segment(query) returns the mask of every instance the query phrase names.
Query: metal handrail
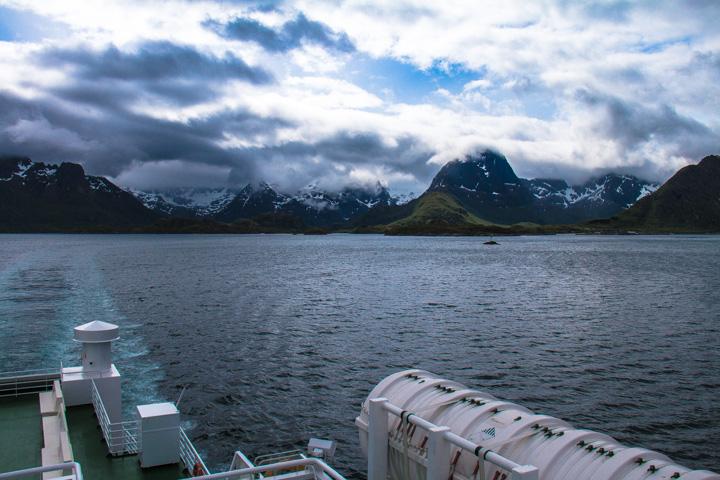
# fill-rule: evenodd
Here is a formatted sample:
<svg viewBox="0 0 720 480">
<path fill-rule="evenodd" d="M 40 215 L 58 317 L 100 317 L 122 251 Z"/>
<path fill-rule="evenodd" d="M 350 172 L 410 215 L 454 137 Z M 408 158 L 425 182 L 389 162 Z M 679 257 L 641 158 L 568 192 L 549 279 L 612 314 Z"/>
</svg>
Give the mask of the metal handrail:
<svg viewBox="0 0 720 480">
<path fill-rule="evenodd" d="M 262 466 L 269 463 L 277 463 L 278 461 L 293 460 L 301 458 L 304 458 L 303 451 L 296 449 L 294 450 L 286 451 L 269 454 L 261 455 L 255 458 L 254 464 L 257 466 Z"/>
<path fill-rule="evenodd" d="M 440 427 L 397 406 L 391 403 L 385 398 L 379 398 L 377 399 L 372 399 L 371 402 L 378 402 L 384 410 L 400 418 L 403 421 L 415 425 L 428 431 L 447 429 L 441 433 L 446 441 L 458 447 L 471 453 L 484 463 L 486 461 L 505 470 L 516 472 L 529 478 L 537 478 L 538 471 L 536 467 L 529 465 L 521 465 L 492 451 L 488 448 L 476 443 L 470 441 L 450 431 L 449 427 Z"/>
<path fill-rule="evenodd" d="M 137 423 L 132 421 L 124 422 L 110 422 L 109 418 L 94 380 L 91 380 L 92 396 L 92 403 L 105 440 L 108 446 L 110 453 L 114 456 L 128 455 L 137 454 L 139 450 L 137 436 Z"/>
<path fill-rule="evenodd" d="M 41 467 L 37 467 L 5 473 L 0 473 L 0 480 L 22 477 L 23 476 L 41 474 L 46 472 L 59 470 L 72 469 L 75 480 L 83 480 L 83 478 L 80 464 L 76 462 L 66 462 L 68 463 L 57 464 Z"/>
<path fill-rule="evenodd" d="M 259 473 L 265 473 L 269 471 L 278 471 L 282 469 L 289 469 L 303 466 L 312 471 L 315 478 L 317 478 L 317 470 L 334 480 L 346 480 L 344 477 L 320 459 L 311 457 L 307 458 L 255 467 L 246 468 L 208 475 L 193 477 L 192 480 L 220 480 L 243 475 L 249 475 Z"/>
<path fill-rule="evenodd" d="M 60 375 L 60 370 L 52 368 L 53 369 L 36 369 L 16 371 L 0 372 L 0 380 L 1 380 L 7 377 L 14 377 L 30 375 L 47 374 L 55 373 Z"/>
<path fill-rule="evenodd" d="M 0 373 L 0 397 L 25 395 L 26 394 L 33 394 L 45 391 L 51 390 L 54 381 L 60 379 L 61 371 L 57 369 L 40 369 L 36 370 L 32 370 L 5 372 Z"/>
<path fill-rule="evenodd" d="M 204 475 L 208 475 L 209 471 L 204 462 L 190 441 L 186 433 L 182 427 L 179 427 L 180 439 L 180 456 L 185 466 L 190 472 L 194 472 L 195 468 L 195 465 L 199 464 Z"/>
</svg>

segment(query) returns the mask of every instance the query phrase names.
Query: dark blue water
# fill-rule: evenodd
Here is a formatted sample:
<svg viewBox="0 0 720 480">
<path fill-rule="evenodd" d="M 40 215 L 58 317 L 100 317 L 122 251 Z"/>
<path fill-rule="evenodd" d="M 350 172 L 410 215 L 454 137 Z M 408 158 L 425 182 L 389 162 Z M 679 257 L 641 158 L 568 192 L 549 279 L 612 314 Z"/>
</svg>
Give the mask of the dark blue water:
<svg viewBox="0 0 720 480">
<path fill-rule="evenodd" d="M 685 466 L 720 471 L 720 236 L 618 237 L 561 236 L 504 238 L 493 248 L 474 238 L 401 238 L 374 236 L 112 236 L 2 235 L 0 239 L 0 371 L 34 367 L 78 364 L 79 347 L 72 342 L 72 327 L 97 319 L 121 325 L 121 338 L 114 347 L 114 360 L 123 375 L 127 413 L 135 403 L 174 400 L 187 388 L 179 406 L 192 439 L 211 465 L 226 467 L 235 449 L 242 449 L 250 456 L 303 446 L 310 437 L 335 438 L 340 444 L 332 464 L 349 477 L 363 478 L 365 468 L 353 420 L 367 394 L 384 376 L 411 367 L 425 369 L 584 428 L 601 431 L 626 444 L 659 450 Z"/>
</svg>

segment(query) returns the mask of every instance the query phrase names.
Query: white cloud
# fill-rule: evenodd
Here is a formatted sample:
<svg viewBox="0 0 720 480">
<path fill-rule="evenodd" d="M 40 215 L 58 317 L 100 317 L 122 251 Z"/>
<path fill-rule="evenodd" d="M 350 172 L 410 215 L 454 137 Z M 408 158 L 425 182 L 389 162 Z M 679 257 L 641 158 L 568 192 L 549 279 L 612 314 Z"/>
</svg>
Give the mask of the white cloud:
<svg viewBox="0 0 720 480">
<path fill-rule="evenodd" d="M 463 87 L 463 91 L 468 92 L 472 91 L 476 89 L 484 89 L 489 88 L 493 85 L 489 80 L 485 79 L 476 80 L 466 83 Z"/>
<path fill-rule="evenodd" d="M 6 127 L 3 131 L 14 139 L 13 140 L 19 144 L 25 144 L 46 145 L 51 147 L 54 145 L 62 145 L 66 150 L 77 152 L 83 152 L 91 150 L 97 147 L 96 141 L 81 139 L 75 132 L 62 128 L 54 127 L 46 118 L 40 118 L 32 120 L 19 119 L 14 125 Z"/>
<path fill-rule="evenodd" d="M 133 162 L 130 166 L 118 175 L 109 179 L 120 186 L 150 191 L 156 189 L 174 188 L 187 186 L 187 175 L 193 176 L 196 180 L 193 186 L 211 188 L 225 186 L 230 170 L 229 168 L 194 164 L 181 160 L 168 160 L 150 163 Z"/>
<path fill-rule="evenodd" d="M 637 169 L 656 179 L 666 179 L 678 165 L 693 161 L 720 138 L 720 38 L 714 25 L 719 9 L 713 2 L 695 2 L 568 3 L 560 0 L 487 2 L 416 0 L 287 1 L 277 10 L 263 10 L 231 2 L 110 0 L 49 2 L 45 0 L 0 0 L 0 4 L 32 12 L 67 25 L 71 36 L 30 44 L 0 42 L 0 93 L 99 121 L 118 115 L 99 104 L 83 103 L 66 93 L 79 73 L 37 61 L 44 51 L 83 47 L 99 53 L 111 46 L 129 55 L 152 41 L 187 46 L 218 60 L 230 55 L 274 75 L 274 83 L 251 84 L 241 79 L 208 79 L 204 98 L 180 104 L 156 85 L 125 84 L 130 96 L 123 106 L 134 117 L 162 122 L 164 129 L 183 128 L 184 133 L 215 118 L 251 114 L 272 124 L 272 128 L 247 128 L 245 123 L 219 123 L 217 136 L 202 131 L 232 158 L 236 151 L 274 151 L 243 162 L 257 162 L 261 171 L 272 172 L 269 162 L 278 161 L 292 178 L 324 174 L 335 181 L 375 178 L 389 182 L 428 181 L 426 172 L 400 154 L 352 166 L 328 160 L 332 154 L 315 150 L 340 138 L 373 137 L 388 151 L 407 147 L 406 154 L 430 159 L 431 168 L 478 148 L 491 147 L 506 155 L 520 175 L 533 176 L 577 176 L 605 169 Z M 385 72 L 371 79 L 377 88 L 353 83 L 345 70 L 353 56 L 307 42 L 286 51 L 265 51 L 257 42 L 232 40 L 207 27 L 207 20 L 223 24 L 239 17 L 251 18 L 277 32 L 300 14 L 338 34 L 346 34 L 360 55 L 402 61 L 437 76 L 437 82 L 427 81 L 416 105 L 397 102 L 410 80 L 396 80 Z M 91 141 L 93 150 L 102 151 L 101 139 L 87 138 L 57 116 L 38 125 L 36 117 L 5 120 L 5 132 L 18 141 L 34 131 L 45 141 L 67 142 L 78 148 Z M 277 150 L 292 144 L 314 145 L 303 158 L 283 156 Z M 621 133 L 620 119 L 653 126 L 630 135 Z M 136 165 L 123 181 L 161 173 Z M 179 159 L 163 165 L 163 172 L 186 165 Z M 458 64 L 466 74 L 453 80 Z"/>
</svg>

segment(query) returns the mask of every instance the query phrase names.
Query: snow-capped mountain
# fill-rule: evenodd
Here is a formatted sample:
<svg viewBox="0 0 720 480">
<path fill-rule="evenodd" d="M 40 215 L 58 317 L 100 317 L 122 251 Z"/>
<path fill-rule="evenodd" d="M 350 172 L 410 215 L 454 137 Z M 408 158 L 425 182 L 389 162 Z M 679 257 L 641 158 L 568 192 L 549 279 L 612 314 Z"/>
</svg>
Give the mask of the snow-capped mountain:
<svg viewBox="0 0 720 480">
<path fill-rule="evenodd" d="M 382 185 L 378 184 L 373 187 L 348 187 L 338 192 L 329 192 L 318 189 L 317 184 L 311 184 L 292 195 L 281 192 L 272 186 L 263 182 L 256 186 L 248 185 L 224 208 L 212 217 L 218 221 L 231 222 L 239 218 L 250 218 L 266 212 L 280 212 L 287 213 L 300 217 L 307 225 L 316 226 L 347 221 L 377 205 L 393 205 L 397 202 Z"/>
<path fill-rule="evenodd" d="M 157 220 L 159 216 L 145 208 L 135 197 L 121 189 L 105 178 L 86 175 L 82 166 L 67 162 L 57 165 L 36 162 L 24 157 L 0 157 L 0 231 L 25 232 L 85 231 L 89 230 L 114 231 L 148 224 Z"/>
<path fill-rule="evenodd" d="M 377 205 L 394 205 L 396 201 L 381 184 L 370 187 L 347 187 L 338 192 L 329 192 L 319 189 L 316 183 L 308 185 L 291 196 L 264 182 L 255 185 L 249 184 L 241 190 L 225 189 L 175 189 L 163 191 L 146 192 L 134 189 L 128 190 L 148 208 L 166 217 L 206 218 L 229 223 L 241 218 L 251 218 L 267 212 L 291 214 L 301 218 L 307 225 L 318 226 L 345 221 L 364 212 Z"/>
<path fill-rule="evenodd" d="M 141 201 L 146 207 L 167 217 L 200 218 L 209 218 L 214 216 L 224 209 L 238 194 L 240 190 L 224 188 L 176 188 L 163 191 L 146 192 L 135 189 L 128 189 L 128 191 Z"/>
<path fill-rule="evenodd" d="M 451 161 L 443 167 L 433 180 L 427 192 L 437 191 L 447 193 L 458 199 L 462 206 L 480 218 L 499 224 L 510 224 L 522 222 L 532 222 L 541 224 L 558 223 L 573 223 L 583 220 L 614 215 L 634 204 L 638 199 L 655 191 L 660 185 L 625 175 L 609 174 L 589 181 L 582 185 L 570 186 L 563 180 L 547 179 L 522 179 L 517 176 L 503 155 L 488 150 L 478 154 Z"/>
<path fill-rule="evenodd" d="M 418 197 L 418 196 L 419 195 L 414 192 L 411 192 L 407 193 L 402 193 L 394 195 L 392 196 L 395 200 L 396 205 L 404 205 L 410 202 Z"/>
<path fill-rule="evenodd" d="M 569 186 L 563 180 L 534 179 L 526 181 L 526 185 L 536 198 L 569 208 L 569 207 L 586 202 L 593 202 L 597 204 L 605 203 L 625 209 L 632 205 L 641 198 L 652 193 L 659 188 L 659 184 L 642 181 L 633 176 L 613 174 L 608 174 L 602 177 L 592 179 L 582 185 L 576 186 Z"/>
<path fill-rule="evenodd" d="M 35 162 L 28 158 L 22 157 L 3 158 L 0 164 L 0 182 L 8 182 L 7 185 L 16 185 L 36 189 L 57 188 L 61 190 L 77 190 L 87 187 L 93 190 L 114 195 L 122 195 L 122 190 L 103 177 L 85 175 L 83 168 L 79 165 L 71 163 L 63 163 L 58 165 Z"/>
</svg>

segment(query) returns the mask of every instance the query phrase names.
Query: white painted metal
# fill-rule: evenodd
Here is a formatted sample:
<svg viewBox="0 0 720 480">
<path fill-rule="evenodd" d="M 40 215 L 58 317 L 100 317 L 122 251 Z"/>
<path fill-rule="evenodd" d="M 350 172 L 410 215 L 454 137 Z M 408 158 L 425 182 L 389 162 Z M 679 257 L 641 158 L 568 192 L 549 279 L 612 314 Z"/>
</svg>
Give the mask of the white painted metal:
<svg viewBox="0 0 720 480">
<path fill-rule="evenodd" d="M 179 412 L 173 403 L 156 403 L 158 404 L 142 405 L 136 407 L 137 415 L 137 431 L 141 438 L 142 449 L 140 453 L 140 463 L 143 468 L 161 465 L 178 463 L 181 459 L 180 454 L 180 437 Z"/>
<path fill-rule="evenodd" d="M 276 478 L 299 480 L 313 479 L 320 480 L 346 480 L 344 477 L 320 459 L 312 457 L 295 460 L 275 463 L 259 466 L 246 468 L 202 476 L 193 477 L 193 480 L 220 480 L 233 479 L 252 474 L 263 474 L 265 479 Z M 292 473 L 285 473 L 276 477 L 268 474 L 268 472 L 275 471 L 286 471 L 297 467 L 305 467 L 300 471 Z"/>
<path fill-rule="evenodd" d="M 188 471 L 193 472 L 198 469 L 204 474 L 209 474 L 209 471 L 203 460 L 198 453 L 182 427 L 179 428 L 180 446 L 180 455 L 182 460 Z M 236 454 L 240 452 L 236 452 Z"/>
<path fill-rule="evenodd" d="M 54 381 L 60 379 L 60 371 L 57 369 L 44 369 L 42 370 L 32 370 L 8 372 L 4 372 L 0 373 L 0 397 L 9 396 L 15 396 L 34 393 L 44 392 L 52 389 Z"/>
<path fill-rule="evenodd" d="M 67 367 L 62 369 L 61 378 L 61 384 L 65 398 L 65 402 L 67 406 L 83 405 L 92 403 L 92 383 L 94 382 L 101 397 L 110 422 L 117 423 L 122 421 L 121 375 L 113 365 L 110 370 L 102 372 L 93 371 L 87 372 L 81 367 Z"/>
<path fill-rule="evenodd" d="M 450 459 L 451 446 L 445 434 L 451 430 L 448 426 L 430 428 L 428 434 L 428 453 L 427 480 L 446 480 L 450 477 L 451 457 Z"/>
<path fill-rule="evenodd" d="M 368 480 L 386 480 L 387 476 L 388 460 L 388 434 L 389 416 L 383 405 L 387 399 L 383 397 L 370 399 L 368 403 L 369 413 L 369 420 L 368 431 L 370 443 L 369 449 L 366 448 L 365 451 L 369 459 L 368 476 Z"/>
<path fill-rule="evenodd" d="M 96 384 L 92 381 L 92 399 L 93 407 L 109 451 L 111 455 L 117 456 L 137 454 L 140 449 L 138 443 L 137 426 L 137 422 L 114 422 L 110 419 Z"/>
<path fill-rule="evenodd" d="M 82 366 L 85 371 L 105 371 L 110 370 L 112 364 L 111 359 L 111 343 L 119 338 L 119 326 L 100 321 L 94 321 L 74 328 L 74 340 L 83 344 Z"/>
<path fill-rule="evenodd" d="M 0 480 L 25 477 L 54 471 L 72 470 L 72 474 L 63 478 L 69 478 L 75 480 L 83 480 L 83 477 L 80 464 L 76 462 L 68 462 L 59 464 L 37 467 L 5 473 L 0 473 Z"/>
<path fill-rule="evenodd" d="M 101 397 L 110 422 L 118 423 L 122 421 L 121 377 L 111 360 L 111 343 L 119 338 L 119 326 L 100 321 L 94 321 L 74 328 L 74 340 L 82 344 L 83 350 L 80 367 L 69 367 L 61 369 L 61 379 L 66 405 L 71 406 L 88 404 L 92 403 L 92 387 L 90 383 L 94 382 Z"/>
<path fill-rule="evenodd" d="M 308 443 L 308 455 L 318 458 L 328 459 L 333 457 L 335 453 L 337 446 L 336 441 L 315 438 L 311 438 Z"/>
<path fill-rule="evenodd" d="M 356 422 L 359 428 L 361 446 L 366 453 L 374 446 L 368 435 L 371 405 L 384 404 L 393 415 L 387 423 L 389 444 L 388 469 L 390 478 L 398 480 L 406 462 L 410 462 L 409 470 L 417 480 L 431 479 L 430 470 L 451 468 L 454 480 L 487 479 L 505 476 L 510 479 L 569 480 L 601 480 L 666 479 L 677 478 L 699 480 L 720 479 L 720 475 L 706 471 L 693 471 L 675 464 L 662 454 L 644 449 L 625 447 L 607 435 L 575 428 L 560 419 L 534 413 L 523 407 L 499 400 L 484 392 L 469 390 L 463 385 L 442 379 L 430 373 L 419 370 L 409 370 L 392 375 L 381 381 L 369 395 Z M 445 435 L 452 445 L 449 457 L 453 465 L 438 466 L 429 464 L 429 425 L 448 426 L 452 432 Z M 397 415 L 407 418 L 408 413 L 410 426 L 405 429 Z M 478 456 L 470 448 L 474 445 L 482 446 Z M 369 471 L 375 468 L 370 461 Z"/>
</svg>

